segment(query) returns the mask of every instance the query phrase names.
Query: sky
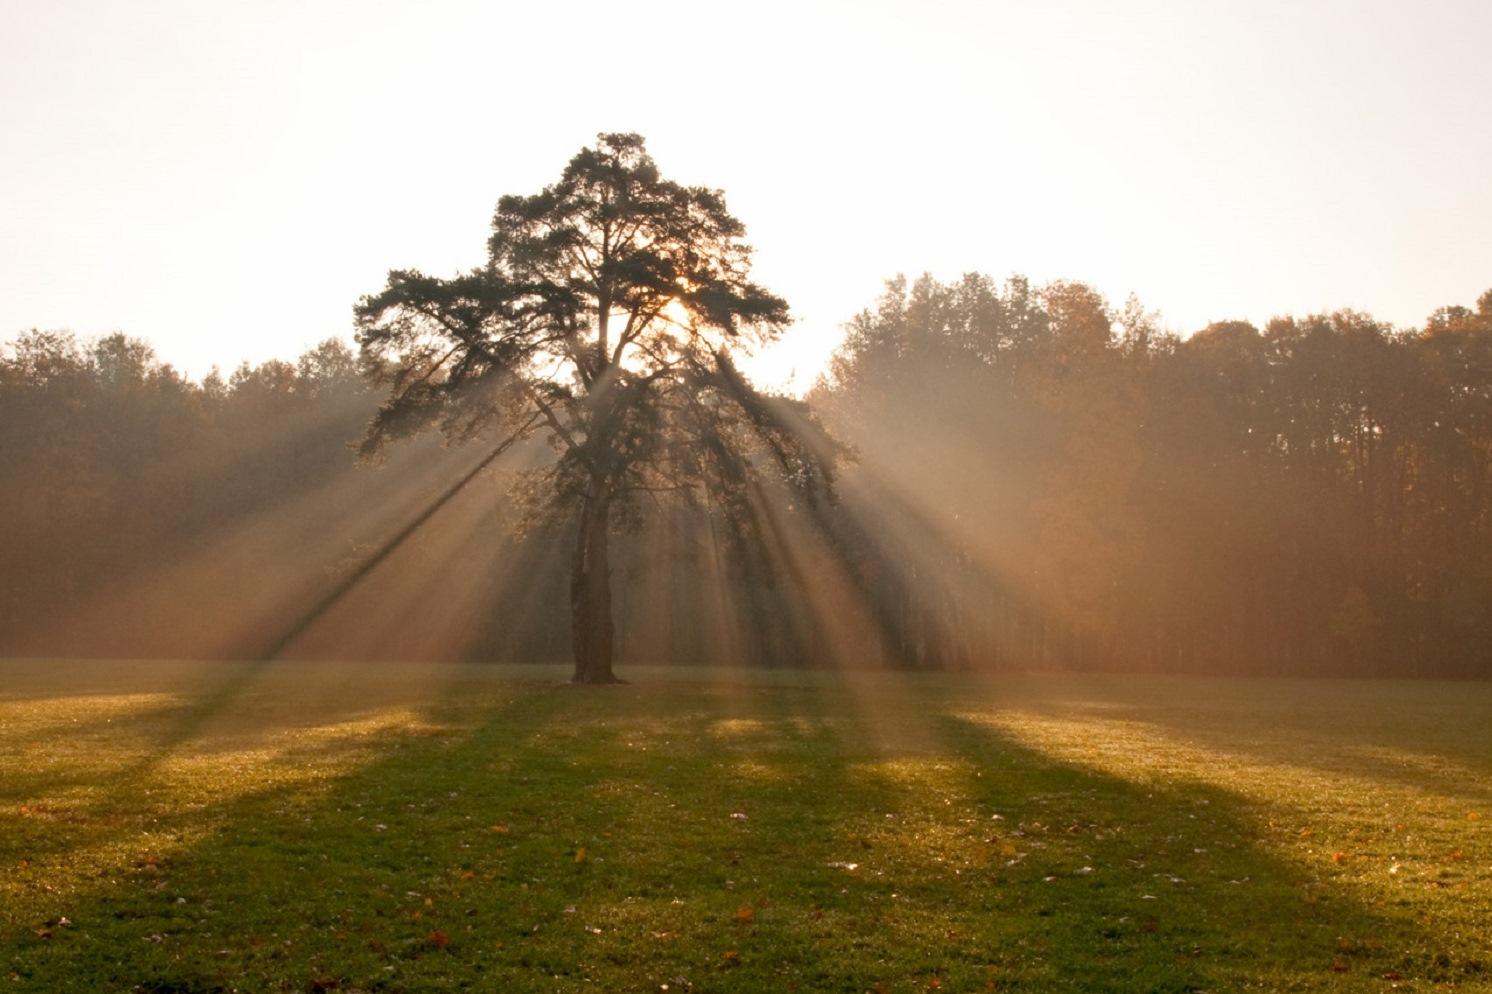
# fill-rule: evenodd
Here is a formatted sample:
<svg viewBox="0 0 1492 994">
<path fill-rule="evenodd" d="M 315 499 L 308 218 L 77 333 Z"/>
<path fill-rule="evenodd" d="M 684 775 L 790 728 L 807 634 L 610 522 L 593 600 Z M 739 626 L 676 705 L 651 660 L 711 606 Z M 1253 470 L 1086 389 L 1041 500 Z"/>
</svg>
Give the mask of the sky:
<svg viewBox="0 0 1492 994">
<path fill-rule="evenodd" d="M 0 0 L 0 341 L 32 328 L 139 335 L 189 375 L 296 354 L 328 336 L 350 336 L 354 300 L 381 287 L 388 269 L 414 267 L 445 276 L 481 263 L 491 211 L 500 194 L 537 192 L 599 131 L 640 131 L 667 178 L 721 188 L 757 250 L 755 277 L 790 302 L 798 323 L 755 368 L 760 379 L 793 389 L 807 388 L 850 316 L 873 304 L 888 276 L 926 272 L 947 280 L 969 271 L 1086 280 L 1118 306 L 1131 292 L 1182 335 L 1213 321 L 1354 307 L 1405 327 L 1492 287 L 1491 4 L 1487 0 L 1224 2 L 706 2 L 326 2 L 322 0 Z"/>
</svg>

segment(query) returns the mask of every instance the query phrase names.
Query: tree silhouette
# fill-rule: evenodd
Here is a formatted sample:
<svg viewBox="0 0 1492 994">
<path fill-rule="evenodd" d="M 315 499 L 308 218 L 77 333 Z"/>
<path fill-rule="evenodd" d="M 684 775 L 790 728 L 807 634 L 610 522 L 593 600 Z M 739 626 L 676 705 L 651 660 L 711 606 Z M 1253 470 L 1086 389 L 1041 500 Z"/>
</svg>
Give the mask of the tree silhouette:
<svg viewBox="0 0 1492 994">
<path fill-rule="evenodd" d="M 509 441 L 544 432 L 559 454 L 539 480 L 550 510 L 574 515 L 575 535 L 570 590 L 575 682 L 614 683 L 609 550 L 610 533 L 640 496 L 670 494 L 688 500 L 707 490 L 713 507 L 744 513 L 764 453 L 790 483 L 818 494 L 832 485 L 833 448 L 799 404 L 757 393 L 738 373 L 731 354 L 775 337 L 789 320 L 786 302 L 749 280 L 750 249 L 719 191 L 665 181 L 636 134 L 604 134 L 573 158 L 557 183 L 532 196 L 504 196 L 496 207 L 486 266 L 446 280 L 409 270 L 393 271 L 384 290 L 360 300 L 355 311 L 364 366 L 391 391 L 369 427 L 362 450 L 370 455 L 392 440 L 435 425 L 456 441 L 497 433 Z"/>
</svg>

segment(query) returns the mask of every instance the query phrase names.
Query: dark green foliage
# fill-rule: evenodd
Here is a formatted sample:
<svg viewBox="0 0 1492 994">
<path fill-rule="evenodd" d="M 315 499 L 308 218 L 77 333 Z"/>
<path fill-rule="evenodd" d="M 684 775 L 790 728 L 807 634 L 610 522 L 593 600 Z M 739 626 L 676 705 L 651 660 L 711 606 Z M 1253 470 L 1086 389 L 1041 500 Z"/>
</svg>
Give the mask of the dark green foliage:
<svg viewBox="0 0 1492 994">
<path fill-rule="evenodd" d="M 613 678 L 609 540 L 617 521 L 638 521 L 635 505 L 642 494 L 670 493 L 698 503 L 699 491 L 714 490 L 713 508 L 731 510 L 758 475 L 749 450 L 764 443 L 790 481 L 809 488 L 828 483 L 833 452 L 816 430 L 792 429 L 782 415 L 736 373 L 729 357 L 746 336 L 757 343 L 773 336 L 787 321 L 787 304 L 750 281 L 743 225 L 727 211 L 721 192 L 663 180 L 637 134 L 604 134 L 573 158 L 557 183 L 532 196 L 504 196 L 497 205 L 486 266 L 448 281 L 396 270 L 384 290 L 359 302 L 357 316 L 364 366 L 391 391 L 368 431 L 364 453 L 431 425 L 460 441 L 482 434 L 518 439 L 543 430 L 559 455 L 529 490 L 553 517 L 574 516 L 577 531 L 571 594 L 577 682 L 610 682 Z"/>
</svg>

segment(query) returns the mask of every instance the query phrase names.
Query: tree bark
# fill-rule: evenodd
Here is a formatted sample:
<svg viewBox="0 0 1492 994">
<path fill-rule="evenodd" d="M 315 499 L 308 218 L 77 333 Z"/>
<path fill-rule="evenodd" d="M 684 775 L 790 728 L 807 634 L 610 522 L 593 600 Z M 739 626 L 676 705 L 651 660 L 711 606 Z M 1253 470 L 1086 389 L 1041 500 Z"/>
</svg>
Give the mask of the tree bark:
<svg viewBox="0 0 1492 994">
<path fill-rule="evenodd" d="M 609 555 L 609 489 L 604 481 L 593 481 L 591 492 L 581 510 L 571 582 L 572 633 L 575 667 L 572 683 L 605 684 L 620 682 L 612 671 L 614 634 L 611 606 Z"/>
</svg>

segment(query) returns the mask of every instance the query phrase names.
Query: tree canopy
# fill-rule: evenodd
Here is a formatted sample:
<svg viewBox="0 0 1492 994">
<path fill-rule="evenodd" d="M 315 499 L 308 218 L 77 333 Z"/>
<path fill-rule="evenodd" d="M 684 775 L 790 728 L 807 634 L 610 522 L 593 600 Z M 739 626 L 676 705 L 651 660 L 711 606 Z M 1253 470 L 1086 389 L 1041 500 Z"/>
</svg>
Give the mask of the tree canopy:
<svg viewBox="0 0 1492 994">
<path fill-rule="evenodd" d="M 738 372 L 732 356 L 777 336 L 788 321 L 788 304 L 749 279 L 751 251 L 719 191 L 664 180 L 636 134 L 604 134 L 570 161 L 558 182 L 531 196 L 505 195 L 496 206 L 485 266 L 446 280 L 408 269 L 391 272 L 385 289 L 358 302 L 356 317 L 364 367 L 390 391 L 363 440 L 364 453 L 376 453 L 389 441 L 437 426 L 452 440 L 499 436 L 506 445 L 540 431 L 558 452 L 537 486 L 552 513 L 572 513 L 577 523 L 570 596 L 577 682 L 611 682 L 613 634 L 608 547 L 611 530 L 642 495 L 674 494 L 688 501 L 707 493 L 727 513 L 742 506 L 764 460 L 794 484 L 810 492 L 825 493 L 832 483 L 834 448 L 799 404 L 759 394 Z"/>
</svg>

